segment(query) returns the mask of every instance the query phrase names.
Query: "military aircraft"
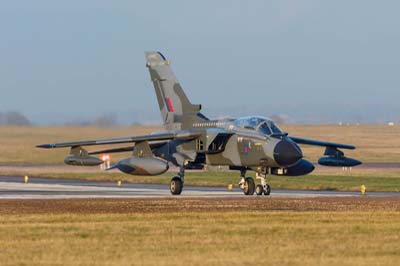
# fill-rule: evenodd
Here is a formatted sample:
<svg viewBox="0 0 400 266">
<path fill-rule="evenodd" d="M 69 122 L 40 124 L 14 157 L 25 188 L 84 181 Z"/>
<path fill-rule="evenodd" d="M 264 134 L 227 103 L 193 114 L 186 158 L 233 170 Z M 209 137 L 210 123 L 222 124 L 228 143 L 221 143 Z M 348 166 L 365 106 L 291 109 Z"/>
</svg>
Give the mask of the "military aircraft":
<svg viewBox="0 0 400 266">
<path fill-rule="evenodd" d="M 65 158 L 65 164 L 72 165 L 95 166 L 104 162 L 93 155 L 108 153 L 132 152 L 132 156 L 122 160 L 109 169 L 118 169 L 126 174 L 139 175 L 159 175 L 165 173 L 171 164 L 180 168 L 179 173 L 171 179 L 170 190 L 173 195 L 181 194 L 184 183 L 185 169 L 201 168 L 205 165 L 227 166 L 232 170 L 240 170 L 240 180 L 239 185 L 245 195 L 263 195 L 270 195 L 271 189 L 267 182 L 267 178 L 271 175 L 296 176 L 310 174 L 314 169 L 314 165 L 303 158 L 303 154 L 298 144 L 312 145 L 325 147 L 325 156 L 318 160 L 319 165 L 349 167 L 361 164 L 358 160 L 346 157 L 340 149 L 356 149 L 351 145 L 341 144 L 307 139 L 291 136 L 284 132 L 270 119 L 260 116 L 243 117 L 235 119 L 212 120 L 201 113 L 201 105 L 191 103 L 171 69 L 170 62 L 159 52 L 150 51 L 144 53 L 147 61 L 146 65 L 149 70 L 156 94 L 165 130 L 147 135 L 116 138 L 47 144 L 38 145 L 39 148 L 70 148 L 70 155 Z M 116 148 L 89 152 L 82 147 L 97 145 L 122 144 L 127 143 L 126 147 Z M 246 176 L 247 171 L 255 171 L 256 177 L 261 183 L 256 186 L 253 178 Z"/>
</svg>

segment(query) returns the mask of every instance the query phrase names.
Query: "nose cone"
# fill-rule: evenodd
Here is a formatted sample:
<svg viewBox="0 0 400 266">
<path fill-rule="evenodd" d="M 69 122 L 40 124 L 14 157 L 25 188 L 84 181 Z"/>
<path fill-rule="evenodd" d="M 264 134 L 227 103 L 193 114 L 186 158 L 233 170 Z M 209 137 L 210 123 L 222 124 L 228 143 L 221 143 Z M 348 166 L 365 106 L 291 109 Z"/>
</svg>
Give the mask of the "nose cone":
<svg viewBox="0 0 400 266">
<path fill-rule="evenodd" d="M 299 161 L 303 156 L 301 149 L 293 142 L 284 139 L 277 143 L 277 144 L 274 149 L 274 158 L 277 163 L 281 166 L 289 166 L 293 165 Z"/>
</svg>

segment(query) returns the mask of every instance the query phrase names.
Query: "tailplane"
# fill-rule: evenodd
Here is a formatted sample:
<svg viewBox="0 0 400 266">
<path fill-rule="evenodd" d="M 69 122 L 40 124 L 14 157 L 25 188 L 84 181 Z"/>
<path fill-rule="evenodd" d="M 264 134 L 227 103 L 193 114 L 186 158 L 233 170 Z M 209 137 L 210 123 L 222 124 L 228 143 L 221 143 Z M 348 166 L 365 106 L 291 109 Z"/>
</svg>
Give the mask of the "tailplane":
<svg viewBox="0 0 400 266">
<path fill-rule="evenodd" d="M 175 76 L 170 66 L 170 61 L 165 58 L 160 52 L 149 51 L 144 53 L 147 61 L 146 66 L 149 68 L 150 76 L 154 86 L 161 114 L 164 124 L 167 129 L 184 129 L 192 126 L 196 122 L 208 121 L 208 118 L 200 113 L 201 105 L 192 104 L 187 97 Z"/>
</svg>

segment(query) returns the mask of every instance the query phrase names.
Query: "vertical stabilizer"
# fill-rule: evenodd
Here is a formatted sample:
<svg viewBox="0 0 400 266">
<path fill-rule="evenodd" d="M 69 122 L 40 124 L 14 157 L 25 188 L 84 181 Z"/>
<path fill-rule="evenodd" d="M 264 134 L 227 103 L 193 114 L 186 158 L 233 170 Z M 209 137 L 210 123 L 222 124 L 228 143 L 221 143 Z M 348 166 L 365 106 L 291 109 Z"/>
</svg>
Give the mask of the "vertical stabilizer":
<svg viewBox="0 0 400 266">
<path fill-rule="evenodd" d="M 160 52 L 149 51 L 144 53 L 147 61 L 146 66 L 149 68 L 150 76 L 154 86 L 162 118 L 167 129 L 183 129 L 191 126 L 195 122 L 205 121 L 208 120 L 205 116 L 200 113 L 201 105 L 195 105 L 190 102 L 174 74 L 170 66 L 170 61 L 165 58 Z"/>
</svg>

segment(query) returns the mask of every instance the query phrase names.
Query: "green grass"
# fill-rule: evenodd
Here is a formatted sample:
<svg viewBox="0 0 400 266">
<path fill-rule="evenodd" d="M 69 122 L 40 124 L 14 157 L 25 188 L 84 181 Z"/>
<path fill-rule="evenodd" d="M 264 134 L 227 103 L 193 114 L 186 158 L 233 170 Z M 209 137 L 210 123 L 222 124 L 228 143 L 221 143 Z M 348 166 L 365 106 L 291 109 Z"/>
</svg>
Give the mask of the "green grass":
<svg viewBox="0 0 400 266">
<path fill-rule="evenodd" d="M 385 173 L 382 175 L 372 174 L 360 174 L 356 172 L 351 174 L 347 173 L 337 174 L 314 174 L 305 176 L 297 177 L 273 176 L 269 179 L 269 183 L 273 189 L 299 189 L 322 190 L 359 191 L 361 185 L 365 185 L 368 191 L 389 191 L 400 192 L 400 172 L 395 172 Z M 169 173 L 158 176 L 133 176 L 115 172 L 107 173 L 84 173 L 80 174 L 72 173 L 54 173 L 48 174 L 44 173 L 32 175 L 39 177 L 68 178 L 76 178 L 88 180 L 115 181 L 120 180 L 124 182 L 164 184 L 169 184 L 170 180 L 174 173 Z M 206 172 L 198 171 L 190 172 L 188 170 L 184 181 L 186 185 L 215 186 L 226 186 L 230 184 L 236 185 L 240 180 L 238 172 L 232 171 L 210 171 Z M 249 174 L 249 176 L 254 176 L 254 174 Z"/>
<path fill-rule="evenodd" d="M 273 177 L 270 185 L 275 188 L 296 189 L 326 190 L 351 191 L 360 191 L 360 186 L 365 185 L 368 191 L 389 191 L 400 192 L 400 177 L 396 178 L 392 177 L 379 176 L 375 177 L 349 176 L 325 175 L 308 175 L 310 176 L 294 177 Z"/>
<path fill-rule="evenodd" d="M 34 147 L 39 144 L 67 141 L 84 140 L 131 136 L 147 134 L 151 132 L 160 130 L 162 128 L 155 126 L 139 126 L 125 127 L 107 128 L 85 127 L 24 127 L 0 126 L 0 163 L 9 164 L 39 163 L 46 164 L 56 164 L 62 163 L 65 156 L 69 153 L 69 149 L 59 149 L 47 150 Z M 118 145 L 111 146 L 105 145 L 99 147 L 93 148 L 98 150 L 118 147 Z M 116 154 L 112 159 L 119 160 L 126 156 L 126 154 Z"/>
<path fill-rule="evenodd" d="M 256 212 L 240 211 L 238 212 L 192 212 L 112 214 L 53 214 L 1 215 L 0 220 L 0 265 L 369 265 L 398 265 L 400 258 L 400 212 L 375 211 L 363 212 L 356 211 L 336 212 L 296 212 L 282 211 Z"/>
</svg>

